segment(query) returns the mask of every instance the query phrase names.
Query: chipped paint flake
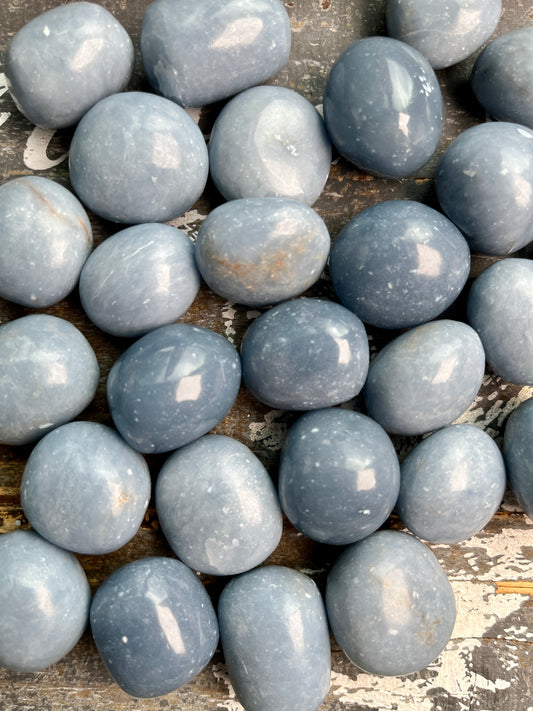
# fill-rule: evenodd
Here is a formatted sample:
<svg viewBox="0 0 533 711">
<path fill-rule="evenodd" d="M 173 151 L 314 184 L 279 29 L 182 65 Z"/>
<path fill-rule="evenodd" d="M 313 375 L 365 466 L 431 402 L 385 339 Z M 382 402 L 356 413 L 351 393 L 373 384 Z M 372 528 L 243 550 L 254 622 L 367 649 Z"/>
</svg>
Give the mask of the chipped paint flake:
<svg viewBox="0 0 533 711">
<path fill-rule="evenodd" d="M 276 422 L 276 418 L 282 415 L 284 411 L 278 410 L 272 410 L 266 413 L 262 422 L 253 422 L 249 424 L 250 439 L 254 442 L 261 442 L 270 449 L 279 450 L 285 438 L 288 426 L 284 423 Z"/>
</svg>

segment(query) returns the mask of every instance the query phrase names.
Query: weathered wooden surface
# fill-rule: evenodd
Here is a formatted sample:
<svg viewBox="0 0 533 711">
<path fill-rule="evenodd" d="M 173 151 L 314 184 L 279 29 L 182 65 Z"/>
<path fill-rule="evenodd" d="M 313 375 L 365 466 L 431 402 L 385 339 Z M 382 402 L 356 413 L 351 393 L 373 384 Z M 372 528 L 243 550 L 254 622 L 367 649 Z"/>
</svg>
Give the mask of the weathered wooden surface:
<svg viewBox="0 0 533 711">
<path fill-rule="evenodd" d="M 499 512 L 483 532 L 458 546 L 431 546 L 448 573 L 457 597 L 458 615 L 453 638 L 438 660 L 424 671 L 407 677 L 382 679 L 361 672 L 349 662 L 333 641 L 332 687 L 321 711 L 405 711 L 410 708 L 422 711 L 532 711 L 533 645 L 533 525 L 508 494 Z M 63 661 L 37 674 L 14 674 L 0 669 L 0 711 L 126 711 L 241 709 L 230 688 L 220 650 L 205 671 L 185 687 L 166 697 L 148 700 L 132 700 L 115 685 L 99 659 L 89 633 Z M 445 102 L 446 126 L 436 157 L 415 177 L 399 181 L 371 178 L 336 157 L 324 194 L 315 205 L 334 237 L 341 227 L 362 208 L 388 198 L 412 198 L 435 206 L 432 177 L 437 160 L 451 140 L 469 126 L 486 119 L 470 93 L 467 81 L 473 58 L 438 74 Z M 285 2 L 293 30 L 293 48 L 288 66 L 272 81 L 299 91 L 316 105 L 320 105 L 328 70 L 341 50 L 358 37 L 384 33 L 384 0 L 296 0 Z M 0 73 L 0 168 L 2 182 L 20 175 L 39 173 L 68 185 L 67 154 L 71 131 L 48 132 L 35 129 L 19 115 L 4 88 Z M 280 446 L 295 414 L 271 410 L 255 401 L 243 388 L 234 409 L 215 431 L 233 436 L 250 446 L 263 461 L 275 479 Z M 533 388 L 514 386 L 488 373 L 477 399 L 461 419 L 483 427 L 500 444 L 507 416 L 523 399 L 533 396 Z M 85 318 L 76 295 L 45 311 L 71 320 L 82 330 L 96 350 L 102 371 L 98 395 L 81 417 L 111 424 L 105 400 L 105 381 L 111 365 L 129 342 L 105 336 Z M 110 572 L 124 563 L 149 554 L 172 555 L 159 529 L 153 504 L 139 532 L 121 551 L 105 556 L 79 556 L 94 590 Z M 282 542 L 268 562 L 292 566 L 312 575 L 321 587 L 338 549 L 310 542 L 286 523 Z M 214 329 L 238 345 L 245 328 L 257 312 L 223 301 L 205 289 L 183 319 Z M 19 482 L 30 447 L 0 447 L 0 533 L 28 526 L 20 507 Z M 3 0 L 0 9 L 0 56 L 13 33 L 32 17 L 58 4 L 58 0 Z M 96 0 L 113 12 L 129 31 L 137 47 L 142 14 L 149 0 Z M 533 5 L 525 0 L 504 0 L 502 18 L 495 34 L 533 23 Z M 193 237 L 203 218 L 221 199 L 210 185 L 198 204 L 174 223 Z M 2 323 L 30 312 L 0 299 L 0 319 Z M 196 113 L 206 137 L 219 107 L 213 107 Z M 114 226 L 92 217 L 97 243 L 118 229 Z M 202 576 L 215 602 L 225 581 Z M 148 90 L 138 56 L 132 88 Z M 334 298 L 326 275 L 311 292 Z M 493 259 L 474 256 L 472 277 L 488 265 Z M 415 442 L 409 438 L 394 438 L 401 457 Z M 370 331 L 372 349 L 377 351 L 386 336 Z M 164 457 L 149 458 L 154 480 Z M 463 318 L 464 298 L 450 310 L 454 317 Z M 400 526 L 393 516 L 387 525 Z M 362 408 L 359 398 L 352 406 Z"/>
</svg>

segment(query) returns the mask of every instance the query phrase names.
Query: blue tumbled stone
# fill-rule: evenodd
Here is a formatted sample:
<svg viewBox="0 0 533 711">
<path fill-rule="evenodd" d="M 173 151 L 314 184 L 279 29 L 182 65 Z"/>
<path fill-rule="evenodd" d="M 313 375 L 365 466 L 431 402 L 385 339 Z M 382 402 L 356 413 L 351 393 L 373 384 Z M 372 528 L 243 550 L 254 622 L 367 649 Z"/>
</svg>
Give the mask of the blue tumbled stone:
<svg viewBox="0 0 533 711">
<path fill-rule="evenodd" d="M 520 404 L 511 414 L 505 426 L 503 448 L 503 453 L 509 485 L 516 496 L 520 505 L 528 517 L 533 519 L 533 396 Z"/>
</svg>

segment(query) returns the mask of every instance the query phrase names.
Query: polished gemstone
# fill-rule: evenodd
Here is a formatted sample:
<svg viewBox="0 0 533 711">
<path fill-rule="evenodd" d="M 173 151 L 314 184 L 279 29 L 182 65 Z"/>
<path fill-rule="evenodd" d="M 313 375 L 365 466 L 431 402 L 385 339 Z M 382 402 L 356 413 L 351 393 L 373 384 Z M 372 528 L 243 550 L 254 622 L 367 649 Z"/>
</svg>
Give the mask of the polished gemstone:
<svg viewBox="0 0 533 711">
<path fill-rule="evenodd" d="M 504 433 L 503 452 L 509 485 L 516 496 L 521 507 L 529 518 L 533 520 L 533 396 L 519 404 L 513 411 L 506 423 Z"/>
</svg>

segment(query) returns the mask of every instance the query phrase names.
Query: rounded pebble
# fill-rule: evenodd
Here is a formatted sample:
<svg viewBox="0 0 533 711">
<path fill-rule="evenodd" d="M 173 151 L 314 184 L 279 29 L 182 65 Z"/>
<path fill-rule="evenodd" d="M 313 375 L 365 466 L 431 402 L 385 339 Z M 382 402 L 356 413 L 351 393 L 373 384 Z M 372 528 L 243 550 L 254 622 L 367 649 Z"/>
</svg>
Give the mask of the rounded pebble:
<svg viewBox="0 0 533 711">
<path fill-rule="evenodd" d="M 533 520 L 533 396 L 519 404 L 511 414 L 505 425 L 503 447 L 503 453 L 509 485 L 517 498 L 520 505 L 529 518 Z"/>
</svg>

